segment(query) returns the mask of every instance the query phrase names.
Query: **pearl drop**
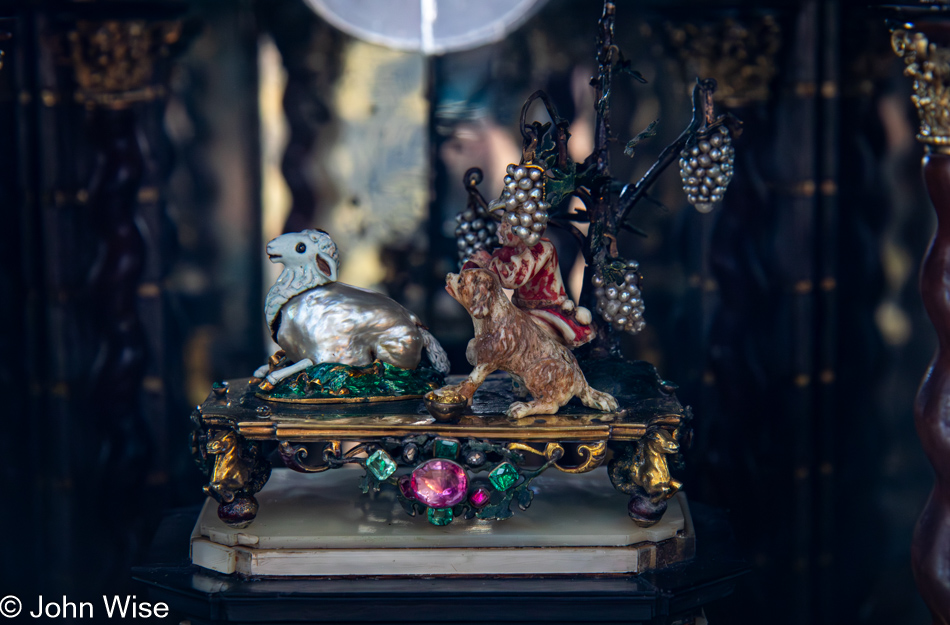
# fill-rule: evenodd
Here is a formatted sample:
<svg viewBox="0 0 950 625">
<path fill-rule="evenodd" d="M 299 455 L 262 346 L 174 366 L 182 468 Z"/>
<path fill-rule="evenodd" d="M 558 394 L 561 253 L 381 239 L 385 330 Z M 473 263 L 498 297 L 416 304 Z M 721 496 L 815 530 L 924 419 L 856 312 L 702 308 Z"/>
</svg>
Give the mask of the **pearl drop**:
<svg viewBox="0 0 950 625">
<path fill-rule="evenodd" d="M 697 158 L 699 164 L 704 167 L 709 167 L 712 165 L 712 161 L 709 155 L 703 154 Z"/>
<path fill-rule="evenodd" d="M 591 281 L 594 287 L 599 287 L 603 286 L 604 282 L 603 277 L 599 274 L 593 274 Z"/>
<path fill-rule="evenodd" d="M 518 204 L 517 198 L 511 197 L 506 201 L 505 205 L 509 210 L 513 211 L 517 208 Z"/>
<path fill-rule="evenodd" d="M 627 318 L 624 316 L 620 316 L 615 319 L 614 323 L 618 326 L 620 326 L 621 327 L 617 329 L 620 329 L 627 324 Z"/>
<path fill-rule="evenodd" d="M 534 200 L 540 200 L 542 196 L 542 192 L 541 189 L 537 188 L 532 188 L 529 193 L 529 197 L 533 199 Z"/>
<path fill-rule="evenodd" d="M 698 146 L 701 152 L 709 152 L 711 147 L 709 142 L 705 141 L 700 141 L 702 142 L 699 142 Z"/>
<path fill-rule="evenodd" d="M 515 233 L 519 238 L 524 239 L 529 236 L 530 232 L 524 226 L 518 226 L 513 229 Z"/>
<path fill-rule="evenodd" d="M 504 181 L 505 185 L 506 185 L 514 180 L 513 179 L 510 175 L 506 175 L 504 178 Z"/>
<path fill-rule="evenodd" d="M 717 149 L 713 149 L 709 154 L 710 157 L 714 160 L 720 160 L 722 156 L 722 152 Z"/>
<path fill-rule="evenodd" d="M 538 169 L 534 168 L 530 168 L 529 171 L 529 176 L 533 181 L 537 181 L 541 178 L 541 174 L 542 172 Z"/>
<path fill-rule="evenodd" d="M 506 170 L 509 175 L 513 175 L 515 171 L 516 167 L 517 166 L 513 164 L 509 164 Z"/>
<path fill-rule="evenodd" d="M 526 195 L 525 191 L 519 189 L 515 193 L 515 199 L 520 203 L 521 203 L 525 202 L 527 198 L 527 193 Z"/>
<path fill-rule="evenodd" d="M 525 241 L 526 245 L 530 246 L 534 246 L 538 243 L 540 239 L 540 234 L 532 232 L 526 237 Z"/>
<path fill-rule="evenodd" d="M 523 204 L 522 209 L 525 212 L 530 214 L 535 212 L 537 208 L 536 202 L 529 200 Z"/>
<path fill-rule="evenodd" d="M 623 304 L 620 308 L 620 313 L 624 315 L 628 315 L 632 313 L 634 309 L 633 307 L 628 304 Z"/>
<path fill-rule="evenodd" d="M 520 224 L 520 219 L 518 214 L 514 212 L 507 212 L 505 215 L 505 219 L 511 226 L 516 226 Z"/>
<path fill-rule="evenodd" d="M 717 134 L 713 134 L 709 139 L 709 143 L 714 147 L 719 147 L 722 143 L 722 135 Z"/>
<path fill-rule="evenodd" d="M 533 222 L 533 219 L 532 215 L 524 213 L 519 214 L 520 225 L 527 228 L 531 226 Z"/>
<path fill-rule="evenodd" d="M 480 218 L 477 219 L 476 219 L 471 223 L 471 227 L 476 230 L 480 230 L 484 228 L 485 224 L 484 220 Z"/>
<path fill-rule="evenodd" d="M 528 178 L 523 178 L 519 180 L 518 185 L 521 189 L 526 190 L 531 189 L 533 185 L 531 180 Z"/>
<path fill-rule="evenodd" d="M 527 173 L 524 167 L 515 167 L 514 174 L 515 180 L 519 181 L 523 179 Z"/>
<path fill-rule="evenodd" d="M 622 302 L 627 302 L 631 298 L 631 294 L 629 291 L 625 290 L 621 290 L 618 295 L 618 300 Z"/>
<path fill-rule="evenodd" d="M 618 290 L 615 286 L 611 286 L 606 288 L 605 293 L 607 298 L 611 300 L 615 300 L 618 295 Z"/>
<path fill-rule="evenodd" d="M 597 300 L 602 302 L 605 296 L 605 289 L 601 286 L 602 287 L 595 288 L 595 292 L 594 293 Z"/>
<path fill-rule="evenodd" d="M 542 233 L 545 229 L 545 224 L 540 222 L 534 222 L 530 227 L 533 232 Z"/>
</svg>

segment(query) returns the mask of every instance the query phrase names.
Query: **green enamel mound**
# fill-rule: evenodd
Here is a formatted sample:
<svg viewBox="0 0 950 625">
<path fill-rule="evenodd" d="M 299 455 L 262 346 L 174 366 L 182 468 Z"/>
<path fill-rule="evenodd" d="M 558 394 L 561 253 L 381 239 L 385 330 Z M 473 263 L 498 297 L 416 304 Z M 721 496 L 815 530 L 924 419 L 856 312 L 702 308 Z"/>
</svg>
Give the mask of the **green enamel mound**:
<svg viewBox="0 0 950 625">
<path fill-rule="evenodd" d="M 444 383 L 444 376 L 433 369 L 421 366 L 416 369 L 404 369 L 379 360 L 369 365 L 354 366 L 337 363 L 320 363 L 282 381 L 271 391 L 260 396 L 278 399 L 352 399 L 378 397 L 423 395 L 428 391 L 441 387 Z"/>
</svg>

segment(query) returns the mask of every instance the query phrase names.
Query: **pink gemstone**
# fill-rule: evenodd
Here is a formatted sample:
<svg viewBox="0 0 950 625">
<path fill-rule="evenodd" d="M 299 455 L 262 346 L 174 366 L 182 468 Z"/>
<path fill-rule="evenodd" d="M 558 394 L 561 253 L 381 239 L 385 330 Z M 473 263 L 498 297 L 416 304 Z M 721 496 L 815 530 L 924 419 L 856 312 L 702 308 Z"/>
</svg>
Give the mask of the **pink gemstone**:
<svg viewBox="0 0 950 625">
<path fill-rule="evenodd" d="M 416 499 L 433 508 L 446 508 L 456 505 L 465 499 L 468 485 L 468 478 L 463 468 L 457 463 L 444 459 L 431 459 L 418 467 L 411 473 L 411 489 Z"/>
<path fill-rule="evenodd" d="M 479 487 L 470 494 L 469 500 L 472 505 L 477 508 L 481 508 L 489 502 L 490 498 L 490 493 L 485 487 Z"/>
<path fill-rule="evenodd" d="M 411 485 L 411 480 L 408 475 L 404 475 L 399 478 L 397 483 L 401 493 L 405 497 L 412 500 L 415 496 L 412 490 Z"/>
</svg>

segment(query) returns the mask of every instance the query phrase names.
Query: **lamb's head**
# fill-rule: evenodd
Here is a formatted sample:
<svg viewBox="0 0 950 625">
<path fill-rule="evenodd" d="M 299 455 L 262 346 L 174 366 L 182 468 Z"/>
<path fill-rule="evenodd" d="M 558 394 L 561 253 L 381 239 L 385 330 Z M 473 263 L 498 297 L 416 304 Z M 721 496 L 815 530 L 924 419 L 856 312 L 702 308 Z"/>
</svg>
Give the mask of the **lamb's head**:
<svg viewBox="0 0 950 625">
<path fill-rule="evenodd" d="M 336 281 L 338 273 L 338 263 L 339 259 L 337 247 L 328 234 L 321 230 L 310 229 L 299 232 L 283 234 L 269 242 L 265 248 L 270 261 L 282 264 L 293 273 L 315 269 L 317 273 L 311 277 L 314 286 Z"/>
<path fill-rule="evenodd" d="M 275 320 L 280 309 L 289 299 L 305 291 L 337 280 L 339 255 L 335 244 L 327 233 L 321 230 L 310 229 L 299 232 L 283 234 L 269 242 L 266 247 L 266 253 L 272 262 L 284 264 L 284 269 L 268 293 L 265 303 L 265 316 L 269 327 L 274 331 L 275 327 Z"/>
</svg>

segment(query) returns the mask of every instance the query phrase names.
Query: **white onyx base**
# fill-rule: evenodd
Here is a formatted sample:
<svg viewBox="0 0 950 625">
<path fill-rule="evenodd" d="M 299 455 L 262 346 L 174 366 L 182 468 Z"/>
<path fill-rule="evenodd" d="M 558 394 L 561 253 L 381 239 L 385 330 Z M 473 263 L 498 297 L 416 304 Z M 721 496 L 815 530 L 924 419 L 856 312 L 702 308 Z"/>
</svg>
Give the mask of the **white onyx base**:
<svg viewBox="0 0 950 625">
<path fill-rule="evenodd" d="M 207 499 L 192 535 L 191 550 L 193 564 L 216 571 L 254 576 L 504 575 L 637 573 L 657 566 L 657 543 L 674 539 L 691 540 L 692 530 L 685 494 L 674 496 L 662 520 L 650 528 L 639 528 L 626 514 L 627 497 L 613 489 L 604 466 L 587 474 L 571 475 L 550 470 L 532 482 L 535 497 L 528 511 L 519 511 L 513 503 L 514 516 L 501 522 L 457 519 L 445 527 L 432 526 L 424 516 L 408 516 L 390 490 L 363 496 L 357 485 L 363 470 L 339 469 L 311 476 L 276 468 L 265 488 L 256 496 L 260 504 L 257 519 L 246 529 L 231 529 L 217 517 L 217 501 Z"/>
</svg>

